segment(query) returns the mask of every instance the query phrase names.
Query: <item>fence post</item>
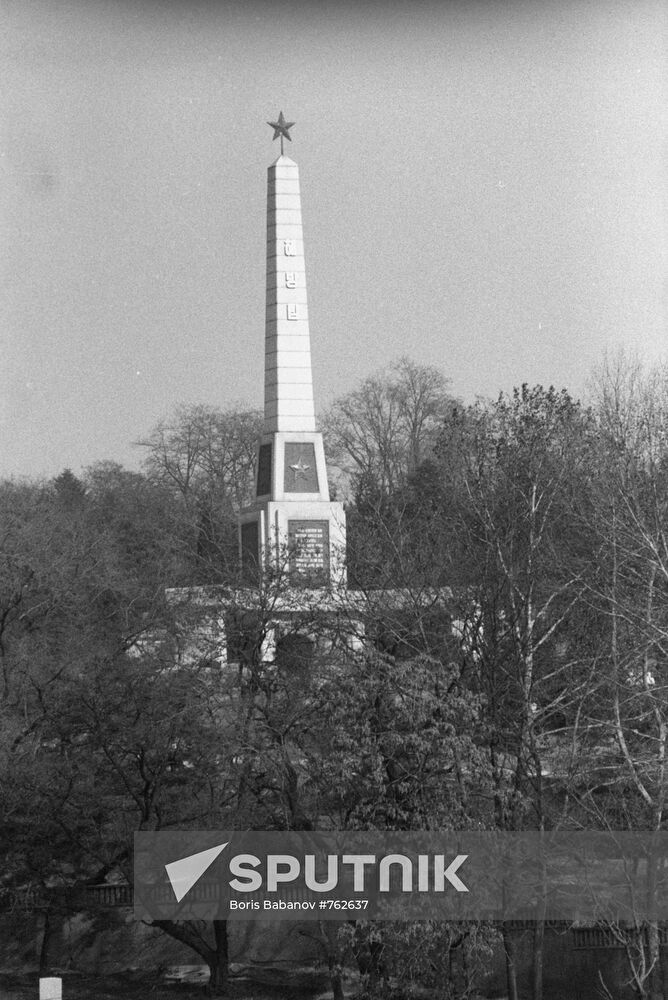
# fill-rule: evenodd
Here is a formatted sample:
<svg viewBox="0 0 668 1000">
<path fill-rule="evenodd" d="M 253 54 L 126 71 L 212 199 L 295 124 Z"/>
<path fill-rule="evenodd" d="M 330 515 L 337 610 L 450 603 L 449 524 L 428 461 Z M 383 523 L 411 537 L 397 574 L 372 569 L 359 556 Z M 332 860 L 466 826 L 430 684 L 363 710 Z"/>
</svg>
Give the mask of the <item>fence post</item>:
<svg viewBox="0 0 668 1000">
<path fill-rule="evenodd" d="M 62 979 L 58 977 L 39 978 L 39 1000 L 62 1000 Z"/>
</svg>

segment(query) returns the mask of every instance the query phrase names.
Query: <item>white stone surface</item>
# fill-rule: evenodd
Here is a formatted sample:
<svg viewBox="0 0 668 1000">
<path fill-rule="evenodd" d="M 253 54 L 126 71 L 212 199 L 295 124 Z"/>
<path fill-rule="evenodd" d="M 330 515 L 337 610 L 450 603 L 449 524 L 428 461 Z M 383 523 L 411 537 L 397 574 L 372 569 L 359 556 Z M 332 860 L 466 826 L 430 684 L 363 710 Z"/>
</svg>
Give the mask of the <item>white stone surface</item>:
<svg viewBox="0 0 668 1000">
<path fill-rule="evenodd" d="M 267 297 L 268 301 L 275 301 L 274 296 L 278 292 L 292 288 L 305 289 L 306 285 L 305 273 L 294 268 L 290 271 L 282 272 L 282 276 L 273 273 L 269 278 L 267 285 Z M 290 280 L 294 285 L 288 285 L 284 275 L 290 275 Z"/>
<path fill-rule="evenodd" d="M 298 322 L 308 324 L 308 314 L 306 302 L 294 296 L 285 299 L 281 302 L 267 306 L 266 311 L 266 319 L 268 324 L 275 323 L 280 323 L 281 321 L 293 323 Z M 287 319 L 287 312 L 286 307 L 289 303 L 300 307 L 299 319 L 295 321 Z M 307 325 L 301 331 L 304 335 L 309 336 L 309 330 Z M 285 329 L 285 333 L 292 334 L 297 331 Z M 272 332 L 268 328 L 267 333 L 268 338 L 272 335 Z"/>
<path fill-rule="evenodd" d="M 280 314 L 276 307 L 282 304 L 294 302 L 298 303 L 302 305 L 306 316 L 307 314 L 307 304 L 305 300 L 305 290 L 304 286 L 298 287 L 295 282 L 295 287 L 291 287 L 284 285 L 278 285 L 272 292 L 273 302 L 266 305 L 266 313 L 267 317 L 275 317 Z"/>
<path fill-rule="evenodd" d="M 275 223 L 274 228 L 277 230 L 281 229 L 281 235 L 283 235 L 283 227 L 290 227 L 298 230 L 295 234 L 295 238 L 304 239 L 301 231 L 302 223 L 302 218 L 300 208 L 292 208 L 282 205 L 279 201 L 273 210 L 273 216 Z"/>
<path fill-rule="evenodd" d="M 274 198 L 268 199 L 267 206 L 269 212 L 278 212 L 282 221 L 288 222 L 293 221 L 301 224 L 302 220 L 301 215 L 301 207 L 299 194 L 291 194 L 289 195 L 279 195 Z M 294 219 L 284 218 L 282 213 L 295 213 L 299 217 Z"/>
<path fill-rule="evenodd" d="M 282 156 L 269 168 L 267 200 L 267 254 L 265 376 L 265 433 L 282 431 L 315 431 L 315 411 L 313 399 L 302 221 L 298 167 L 289 157 Z"/>
<path fill-rule="evenodd" d="M 268 256 L 276 255 L 279 259 L 284 256 L 286 259 L 303 256 L 304 250 L 302 220 L 294 217 L 299 213 L 291 213 L 291 221 L 280 221 L 276 218 L 274 223 L 268 226 Z M 286 252 L 285 241 L 295 241 L 294 253 L 290 247 Z M 274 217 L 279 214 L 275 212 Z"/>
<path fill-rule="evenodd" d="M 284 364 L 289 366 L 291 358 L 281 359 L 280 354 L 289 355 L 294 352 L 300 352 L 310 358 L 310 342 L 307 325 L 303 320 L 291 321 L 285 320 L 278 328 L 278 332 L 273 336 L 269 337 L 267 343 L 267 357 L 277 356 L 276 367 L 280 367 L 287 372 Z"/>
<path fill-rule="evenodd" d="M 58 977 L 46 977 L 39 980 L 39 1000 L 62 1000 L 62 979 Z"/>
<path fill-rule="evenodd" d="M 279 271 L 294 270 L 297 261 L 301 261 L 300 271 L 304 269 L 304 260 L 303 239 L 297 234 L 302 231 L 300 226 L 288 225 L 272 230 L 272 238 L 267 240 L 267 260 L 273 262 L 272 266 Z M 273 236 L 274 232 L 279 233 L 278 237 Z"/>
<path fill-rule="evenodd" d="M 268 402 L 274 398 L 278 398 L 278 392 L 284 390 L 285 394 L 291 399 L 296 400 L 301 399 L 312 400 L 313 397 L 312 388 L 309 383 L 280 382 L 280 391 L 278 384 L 268 386 L 266 390 Z"/>
<path fill-rule="evenodd" d="M 290 377 L 288 381 L 288 374 L 279 368 L 277 374 L 278 381 L 283 382 L 289 382 L 290 385 L 311 385 L 311 373 L 308 367 L 301 368 L 297 368 L 293 365 L 290 373 Z M 276 380 L 275 378 L 267 381 L 267 385 L 273 384 Z"/>
<path fill-rule="evenodd" d="M 275 185 L 274 190 L 276 195 L 283 194 L 289 195 L 296 194 L 299 196 L 300 192 L 299 185 L 299 180 L 292 177 L 285 177 L 276 175 L 275 180 Z"/>
</svg>

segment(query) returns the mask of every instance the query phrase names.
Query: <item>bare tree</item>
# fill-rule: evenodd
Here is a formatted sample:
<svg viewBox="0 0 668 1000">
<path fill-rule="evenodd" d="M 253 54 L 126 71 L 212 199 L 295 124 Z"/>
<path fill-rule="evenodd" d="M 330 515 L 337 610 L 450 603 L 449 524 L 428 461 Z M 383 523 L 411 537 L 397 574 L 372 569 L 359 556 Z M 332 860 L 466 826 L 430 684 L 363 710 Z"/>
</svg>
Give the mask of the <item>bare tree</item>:
<svg viewBox="0 0 668 1000">
<path fill-rule="evenodd" d="M 637 361 L 620 354 L 605 360 L 592 385 L 599 425 L 599 458 L 588 522 L 597 550 L 597 575 L 588 581 L 588 600 L 600 623 L 596 678 L 582 716 L 580 739 L 591 750 L 592 773 L 584 776 L 578 799 L 586 817 L 600 826 L 657 832 L 665 828 L 668 784 L 668 532 L 668 369 L 659 367 L 647 373 Z M 662 981 L 658 922 L 645 915 L 636 928 L 610 927 L 624 946 L 634 988 L 640 997 L 665 997 L 666 986 Z"/>
<path fill-rule="evenodd" d="M 198 405 L 178 408 L 170 419 L 160 422 L 148 436 L 136 443 L 146 450 L 145 469 L 150 480 L 167 486 L 179 496 L 190 521 L 191 543 L 200 561 L 200 583 L 227 582 L 237 571 L 237 533 L 236 518 L 240 508 L 249 502 L 253 495 L 255 458 L 258 438 L 262 425 L 260 413 L 254 410 L 240 409 L 221 410 L 217 408 Z"/>
<path fill-rule="evenodd" d="M 418 364 L 407 357 L 402 357 L 381 373 L 366 378 L 356 390 L 337 399 L 324 417 L 323 424 L 330 461 L 340 469 L 354 489 L 368 481 L 373 482 L 382 494 L 388 494 L 405 484 L 407 478 L 431 453 L 442 419 L 454 403 L 448 392 L 448 380 L 437 368 Z"/>
</svg>

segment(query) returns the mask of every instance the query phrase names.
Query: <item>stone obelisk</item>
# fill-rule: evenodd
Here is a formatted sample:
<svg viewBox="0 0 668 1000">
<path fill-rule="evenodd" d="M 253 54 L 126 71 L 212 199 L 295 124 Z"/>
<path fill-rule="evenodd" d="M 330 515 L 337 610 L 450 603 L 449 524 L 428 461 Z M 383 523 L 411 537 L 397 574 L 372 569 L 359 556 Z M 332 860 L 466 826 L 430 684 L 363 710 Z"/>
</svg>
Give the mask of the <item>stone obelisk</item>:
<svg viewBox="0 0 668 1000">
<path fill-rule="evenodd" d="M 265 345 L 264 426 L 258 450 L 255 502 L 240 514 L 240 546 L 242 565 L 247 576 L 279 575 L 297 586 L 327 586 L 345 583 L 345 515 L 341 504 L 330 500 L 322 436 L 316 429 L 311 360 L 304 248 L 298 166 L 283 153 L 283 143 L 294 123 L 286 122 L 281 111 L 278 121 L 269 123 L 274 129 L 274 138 L 281 138 L 281 156 L 268 168 L 267 215 L 267 260 Z"/>
<path fill-rule="evenodd" d="M 315 425 L 303 234 L 300 201 L 298 164 L 282 154 L 268 169 L 267 218 L 267 274 L 266 297 L 264 417 L 264 433 L 301 431 L 315 433 Z"/>
</svg>

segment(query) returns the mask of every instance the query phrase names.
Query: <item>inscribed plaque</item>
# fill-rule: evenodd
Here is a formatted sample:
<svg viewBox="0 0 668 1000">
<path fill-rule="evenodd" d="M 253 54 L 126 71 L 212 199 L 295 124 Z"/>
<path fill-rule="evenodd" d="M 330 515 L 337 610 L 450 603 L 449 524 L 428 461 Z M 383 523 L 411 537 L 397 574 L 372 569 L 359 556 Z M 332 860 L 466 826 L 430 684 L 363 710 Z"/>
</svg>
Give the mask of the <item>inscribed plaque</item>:
<svg viewBox="0 0 668 1000">
<path fill-rule="evenodd" d="M 289 520 L 288 525 L 288 535 L 290 559 L 290 575 L 293 582 L 300 582 L 308 585 L 321 586 L 328 582 L 330 573 L 329 554 L 329 523 L 325 520 Z"/>
<path fill-rule="evenodd" d="M 284 459 L 284 492 L 289 493 L 318 493 L 319 490 L 314 447 L 313 443 L 303 443 L 287 442 L 285 446 Z"/>
<path fill-rule="evenodd" d="M 268 443 L 260 445 L 258 457 L 257 490 L 257 496 L 263 496 L 271 493 L 272 450 L 272 445 Z"/>
</svg>

